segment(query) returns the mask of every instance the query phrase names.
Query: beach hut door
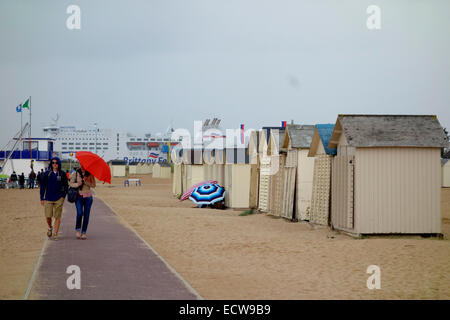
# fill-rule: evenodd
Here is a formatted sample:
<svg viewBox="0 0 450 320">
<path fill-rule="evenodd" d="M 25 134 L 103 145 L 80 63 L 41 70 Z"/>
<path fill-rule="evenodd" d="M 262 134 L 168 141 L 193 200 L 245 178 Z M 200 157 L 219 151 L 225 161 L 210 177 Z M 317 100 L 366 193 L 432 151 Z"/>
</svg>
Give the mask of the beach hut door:
<svg viewBox="0 0 450 320">
<path fill-rule="evenodd" d="M 354 156 L 337 156 L 333 158 L 332 175 L 332 223 L 335 228 L 352 230 L 354 227 L 354 167 L 355 161 Z"/>
</svg>

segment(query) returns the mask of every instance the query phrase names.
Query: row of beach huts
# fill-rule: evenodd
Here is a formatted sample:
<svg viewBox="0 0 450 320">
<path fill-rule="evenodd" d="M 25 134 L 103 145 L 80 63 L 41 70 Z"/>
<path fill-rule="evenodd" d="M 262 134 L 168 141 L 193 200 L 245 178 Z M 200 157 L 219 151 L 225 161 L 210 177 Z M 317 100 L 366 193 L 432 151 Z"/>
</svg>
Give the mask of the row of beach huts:
<svg viewBox="0 0 450 320">
<path fill-rule="evenodd" d="M 354 235 L 369 234 L 441 234 L 441 186 L 444 182 L 441 165 L 441 150 L 448 147 L 448 139 L 435 115 L 339 115 L 335 124 L 304 125 L 291 123 L 280 127 L 264 127 L 258 131 L 252 131 L 244 148 L 229 148 L 217 149 L 199 148 L 173 150 L 172 159 L 175 164 L 173 170 L 173 195 L 180 195 L 193 185 L 205 180 L 215 180 L 226 189 L 225 206 L 232 208 L 252 208 L 260 212 L 294 221 L 307 221 L 316 225 L 322 225 Z"/>
<path fill-rule="evenodd" d="M 167 179 L 171 178 L 171 166 L 166 163 L 131 163 L 127 165 L 125 161 L 119 160 L 112 160 L 108 162 L 111 170 L 111 175 L 114 177 L 125 177 L 131 175 L 151 174 L 153 178 L 163 178 Z"/>
</svg>

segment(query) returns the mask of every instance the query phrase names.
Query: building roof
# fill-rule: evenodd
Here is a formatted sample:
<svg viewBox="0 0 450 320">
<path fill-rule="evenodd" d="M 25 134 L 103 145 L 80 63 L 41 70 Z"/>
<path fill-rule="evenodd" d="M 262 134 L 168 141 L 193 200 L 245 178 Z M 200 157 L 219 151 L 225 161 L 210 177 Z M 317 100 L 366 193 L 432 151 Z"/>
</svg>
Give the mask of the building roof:
<svg viewBox="0 0 450 320">
<path fill-rule="evenodd" d="M 311 145 L 312 139 L 314 132 L 314 125 L 304 125 L 288 124 L 287 127 L 286 134 L 288 137 L 289 141 L 286 140 L 282 143 L 283 148 L 287 148 L 290 141 L 290 143 L 292 148 L 304 148 L 309 149 Z"/>
<path fill-rule="evenodd" d="M 343 133 L 349 146 L 358 147 L 442 147 L 448 146 L 448 140 L 438 120 L 435 115 L 339 115 L 336 122 L 329 145 L 327 147 L 333 148 L 337 146 L 341 134 Z"/>
<path fill-rule="evenodd" d="M 321 140 L 323 144 L 326 154 L 331 155 L 336 155 L 337 151 L 336 148 L 330 148 L 328 147 L 334 128 L 334 124 L 318 124 L 317 123 L 316 128 L 319 134 Z"/>
<path fill-rule="evenodd" d="M 310 157 L 316 156 L 319 146 L 319 142 L 322 143 L 326 154 L 331 155 L 336 155 L 338 149 L 334 148 L 328 148 L 329 143 L 331 138 L 334 127 L 334 124 L 317 124 L 315 127 L 314 134 L 312 140 L 310 149 L 308 155 Z"/>
<path fill-rule="evenodd" d="M 267 151 L 269 155 L 279 154 L 283 145 L 284 140 L 285 136 L 285 128 L 281 127 L 281 129 L 279 128 L 275 129 L 271 129 L 270 132 L 268 147 L 268 151 Z M 272 144 L 276 149 L 277 150 L 272 150 Z"/>
</svg>

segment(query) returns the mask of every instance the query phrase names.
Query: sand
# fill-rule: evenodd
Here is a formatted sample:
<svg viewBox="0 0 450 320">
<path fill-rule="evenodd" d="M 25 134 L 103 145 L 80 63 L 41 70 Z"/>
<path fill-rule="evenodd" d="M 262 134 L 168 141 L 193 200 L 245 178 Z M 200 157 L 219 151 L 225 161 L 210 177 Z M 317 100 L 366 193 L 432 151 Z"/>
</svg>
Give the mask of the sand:
<svg viewBox="0 0 450 320">
<path fill-rule="evenodd" d="M 180 202 L 171 195 L 171 181 L 142 176 L 143 186 L 126 188 L 121 186 L 123 179 L 114 179 L 113 186 L 100 186 L 96 192 L 147 241 L 206 299 L 450 299 L 450 189 L 442 189 L 443 232 L 446 239 L 425 239 L 419 236 L 372 237 L 365 239 L 356 239 L 331 231 L 325 227 L 312 227 L 307 223 L 294 223 L 262 214 L 239 216 L 240 211 L 227 210 L 197 209 L 191 201 Z M 369 276 L 366 272 L 368 265 L 378 265 L 381 269 L 381 290 L 369 290 L 365 284 Z"/>
<path fill-rule="evenodd" d="M 127 226 L 135 229 L 186 280 L 205 299 L 450 299 L 450 189 L 442 189 L 442 204 L 444 241 L 436 238 L 425 239 L 418 236 L 376 237 L 357 239 L 331 231 L 325 227 L 313 227 L 306 223 L 295 223 L 261 214 L 238 216 L 241 211 L 204 209 L 196 208 L 191 201 L 179 202 L 171 193 L 171 181 L 167 179 L 153 179 L 149 176 L 139 176 L 144 184 L 140 187 L 123 187 L 123 178 L 114 178 L 111 186 L 98 184 L 96 192 L 119 216 Z M 39 204 L 37 190 L 0 190 L 0 198 L 2 205 L 0 218 L 1 234 L 0 299 L 22 299 L 45 239 L 46 227 L 42 209 Z M 369 275 L 365 272 L 369 265 L 378 265 L 381 269 L 381 290 L 368 290 L 365 284 Z M 95 219 L 95 211 L 91 217 Z"/>
<path fill-rule="evenodd" d="M 38 189 L 0 189 L 0 299 L 23 299 L 46 237 L 47 227 L 45 220 L 43 207 L 40 205 Z"/>
</svg>

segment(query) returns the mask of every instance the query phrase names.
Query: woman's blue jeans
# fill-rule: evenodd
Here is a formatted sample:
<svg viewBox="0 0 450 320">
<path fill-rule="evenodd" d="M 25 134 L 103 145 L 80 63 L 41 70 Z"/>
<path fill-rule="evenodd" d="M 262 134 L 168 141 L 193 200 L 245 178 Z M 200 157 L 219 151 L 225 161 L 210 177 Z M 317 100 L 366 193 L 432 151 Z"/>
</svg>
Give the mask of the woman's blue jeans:
<svg viewBox="0 0 450 320">
<path fill-rule="evenodd" d="M 86 234 L 87 229 L 89 221 L 90 212 L 93 201 L 93 197 L 78 197 L 75 203 L 77 211 L 76 226 L 76 231 L 81 231 L 82 234 Z"/>
</svg>

